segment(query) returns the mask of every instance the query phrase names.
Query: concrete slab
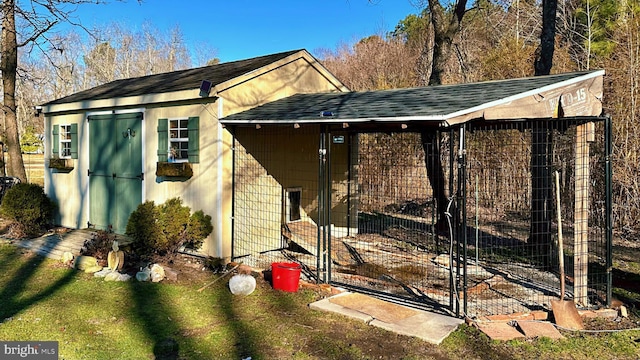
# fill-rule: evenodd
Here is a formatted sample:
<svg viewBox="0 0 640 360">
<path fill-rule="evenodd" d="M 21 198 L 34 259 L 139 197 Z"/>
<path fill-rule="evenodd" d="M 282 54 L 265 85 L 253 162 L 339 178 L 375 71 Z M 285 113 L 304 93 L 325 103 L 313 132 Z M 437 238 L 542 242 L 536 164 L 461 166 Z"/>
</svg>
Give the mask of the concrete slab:
<svg viewBox="0 0 640 360">
<path fill-rule="evenodd" d="M 403 335 L 412 336 L 416 337 L 428 342 L 438 345 L 452 332 L 456 330 L 458 326 L 464 322 L 463 320 L 439 314 L 432 313 L 424 311 L 418 311 L 418 314 L 393 323 L 389 323 L 375 319 L 369 323 L 374 326 Z"/>
<path fill-rule="evenodd" d="M 547 321 L 517 321 L 517 325 L 520 330 L 527 338 L 531 338 L 546 337 L 556 340 L 564 338 L 553 324 Z"/>
<path fill-rule="evenodd" d="M 416 310 L 408 307 L 402 306 L 359 293 L 351 293 L 337 297 L 333 297 L 329 299 L 332 303 L 367 314 L 378 320 L 388 323 L 393 323 L 418 314 Z"/>
<path fill-rule="evenodd" d="M 366 295 L 358 294 L 356 298 L 361 300 L 364 295 L 371 299 L 364 302 L 369 306 L 362 306 L 362 302 L 354 303 L 347 301 L 345 297 L 354 293 L 346 292 L 313 303 L 309 305 L 312 309 L 337 313 L 363 321 L 368 324 L 382 328 L 389 331 L 408 336 L 413 336 L 434 344 L 439 344 L 464 321 L 453 317 L 437 314 L 384 301 Z M 379 304 L 381 308 L 390 313 L 401 314 L 401 316 L 385 317 L 388 322 L 378 319 L 373 315 L 381 313 L 380 309 L 372 308 L 370 304 Z M 335 299 L 342 296 L 342 300 Z"/>
<path fill-rule="evenodd" d="M 316 310 L 336 313 L 368 323 L 372 321 L 373 317 L 365 313 L 336 304 L 330 301 L 330 298 L 325 298 L 325 299 L 312 303 L 308 306 L 312 309 Z M 343 296 L 350 293 L 347 292 L 336 295 L 336 297 Z"/>
<path fill-rule="evenodd" d="M 479 329 L 493 340 L 500 340 L 505 341 L 517 339 L 523 339 L 526 337 L 515 328 L 507 323 L 503 322 L 478 322 L 477 325 Z"/>
</svg>

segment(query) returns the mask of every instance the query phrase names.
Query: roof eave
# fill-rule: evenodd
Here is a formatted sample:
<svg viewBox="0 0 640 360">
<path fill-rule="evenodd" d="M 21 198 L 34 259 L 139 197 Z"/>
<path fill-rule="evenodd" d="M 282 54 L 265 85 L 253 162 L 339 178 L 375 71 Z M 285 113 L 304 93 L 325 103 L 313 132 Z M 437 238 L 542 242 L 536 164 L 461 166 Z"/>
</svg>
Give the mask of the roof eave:
<svg viewBox="0 0 640 360">
<path fill-rule="evenodd" d="M 605 70 L 597 70 L 590 73 L 570 79 L 520 93 L 474 107 L 455 112 L 450 114 L 448 124 L 453 125 L 474 118 L 496 119 L 487 115 L 487 110 L 512 103 L 533 96 L 541 96 L 541 94 L 552 94 L 556 90 L 561 89 L 570 85 L 577 84 L 593 79 L 604 76 Z M 602 82 L 595 85 L 595 91 L 593 91 L 593 85 L 589 87 L 591 98 L 598 100 L 601 104 L 602 96 Z M 557 117 L 557 113 L 554 113 L 557 109 L 550 107 L 550 114 L 529 116 L 532 118 L 547 117 Z M 542 96 L 543 101 L 552 101 L 555 99 L 550 96 L 546 97 Z M 593 111 L 598 113 L 586 114 L 583 116 L 596 116 L 600 115 L 599 111 Z M 556 99 L 561 98 L 564 94 L 560 94 Z M 523 118 L 518 115 L 511 118 Z"/>
<path fill-rule="evenodd" d="M 220 119 L 220 123 L 224 125 L 281 125 L 306 124 L 342 124 L 375 122 L 382 123 L 396 123 L 415 122 L 419 121 L 426 122 L 431 122 L 444 123 L 449 117 L 445 115 L 440 115 L 436 116 L 427 116 L 389 117 L 377 117 L 355 118 L 333 118 L 329 117 L 308 119 L 289 120 L 271 119 L 234 120 L 230 120 Z"/>
<path fill-rule="evenodd" d="M 80 112 L 84 111 L 100 109 L 113 109 L 137 106 L 143 106 L 162 103 L 193 101 L 199 99 L 204 99 L 199 94 L 199 89 L 181 90 L 180 91 L 148 94 L 143 95 L 126 97 L 102 99 L 82 101 L 67 103 L 44 105 L 42 107 L 42 111 L 45 116 L 54 115 L 60 113 Z M 211 94 L 208 98 L 215 102 L 216 97 Z"/>
</svg>

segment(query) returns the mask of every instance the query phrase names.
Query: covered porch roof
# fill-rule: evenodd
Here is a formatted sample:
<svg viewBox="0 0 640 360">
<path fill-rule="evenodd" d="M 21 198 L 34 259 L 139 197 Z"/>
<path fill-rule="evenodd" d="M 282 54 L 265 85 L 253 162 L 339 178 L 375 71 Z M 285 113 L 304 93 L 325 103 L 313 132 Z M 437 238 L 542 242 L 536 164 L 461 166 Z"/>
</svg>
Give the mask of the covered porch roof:
<svg viewBox="0 0 640 360">
<path fill-rule="evenodd" d="M 602 112 L 603 80 L 604 70 L 596 70 L 535 77 L 450 85 L 373 91 L 332 93 L 298 94 L 220 119 L 221 124 L 230 125 L 303 124 L 340 124 L 344 126 L 384 124 L 414 124 L 448 127 L 472 120 L 483 120 L 487 121 L 556 118 L 561 117 L 598 117 Z"/>
</svg>

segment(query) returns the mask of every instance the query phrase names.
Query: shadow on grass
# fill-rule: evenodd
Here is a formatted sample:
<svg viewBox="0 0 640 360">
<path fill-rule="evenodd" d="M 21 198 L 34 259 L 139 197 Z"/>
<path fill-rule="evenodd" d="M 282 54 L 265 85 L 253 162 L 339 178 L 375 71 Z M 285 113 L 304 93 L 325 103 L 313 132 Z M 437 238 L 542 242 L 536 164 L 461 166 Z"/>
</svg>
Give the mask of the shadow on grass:
<svg viewBox="0 0 640 360">
<path fill-rule="evenodd" d="M 7 273 L 13 273 L 12 278 L 6 282 L 0 291 L 0 298 L 3 304 L 0 308 L 0 321 L 11 317 L 33 305 L 40 301 L 44 300 L 53 295 L 58 291 L 71 282 L 75 273 L 72 269 L 68 269 L 63 276 L 34 294 L 25 294 L 26 290 L 33 287 L 28 285 L 29 281 L 33 278 L 46 259 L 45 257 L 37 255 L 33 255 L 29 260 L 25 262 L 16 270 L 6 268 L 6 264 L 18 263 L 14 260 L 21 256 L 21 250 L 12 246 L 12 250 L 3 251 L 0 261 L 3 265 L 3 276 Z M 50 237 L 47 241 L 46 246 L 53 246 L 59 241 L 59 237 Z"/>
<path fill-rule="evenodd" d="M 640 274 L 629 272 L 614 268 L 612 271 L 613 287 L 614 296 L 624 303 L 632 307 L 633 310 L 640 311 L 640 286 Z"/>
<path fill-rule="evenodd" d="M 168 284 L 132 281 L 128 282 L 132 300 L 134 306 L 132 316 L 144 332 L 148 341 L 152 343 L 155 359 L 162 360 L 167 360 L 185 358 L 179 354 L 180 349 L 178 339 L 183 342 L 189 342 L 189 338 L 181 335 L 183 330 L 180 326 L 179 316 L 176 309 L 180 304 L 171 302 L 170 296 L 165 296 L 161 290 L 164 287 L 172 286 Z M 188 344 L 186 348 L 193 348 L 192 344 Z"/>
<path fill-rule="evenodd" d="M 249 323 L 245 320 L 243 320 L 242 307 L 238 306 L 239 302 L 235 301 L 234 296 L 228 289 L 221 289 L 222 286 L 218 286 L 213 294 L 211 308 L 216 307 L 220 310 L 218 315 L 224 317 L 224 322 L 228 327 L 227 331 L 232 337 L 230 341 L 233 345 L 233 349 L 230 353 L 232 358 L 243 359 L 250 357 L 254 358 L 262 358 L 257 345 L 260 341 L 259 337 L 254 333 Z"/>
</svg>

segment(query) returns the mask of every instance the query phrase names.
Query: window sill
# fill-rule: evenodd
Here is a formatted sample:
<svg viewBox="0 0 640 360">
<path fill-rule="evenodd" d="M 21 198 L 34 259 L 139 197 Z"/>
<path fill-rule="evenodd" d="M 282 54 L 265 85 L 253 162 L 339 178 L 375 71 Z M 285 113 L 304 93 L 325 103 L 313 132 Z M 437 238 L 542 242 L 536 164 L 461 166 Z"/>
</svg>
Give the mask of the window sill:
<svg viewBox="0 0 640 360">
<path fill-rule="evenodd" d="M 157 162 L 156 176 L 163 177 L 189 178 L 193 177 L 193 171 L 191 163 L 183 162 L 178 163 L 172 162 L 173 163 L 166 162 Z"/>
<path fill-rule="evenodd" d="M 72 159 L 62 158 L 64 159 L 56 158 L 50 158 L 48 167 L 51 169 L 55 169 L 61 171 L 66 171 L 66 172 L 70 171 L 74 169 L 74 160 Z"/>
</svg>

